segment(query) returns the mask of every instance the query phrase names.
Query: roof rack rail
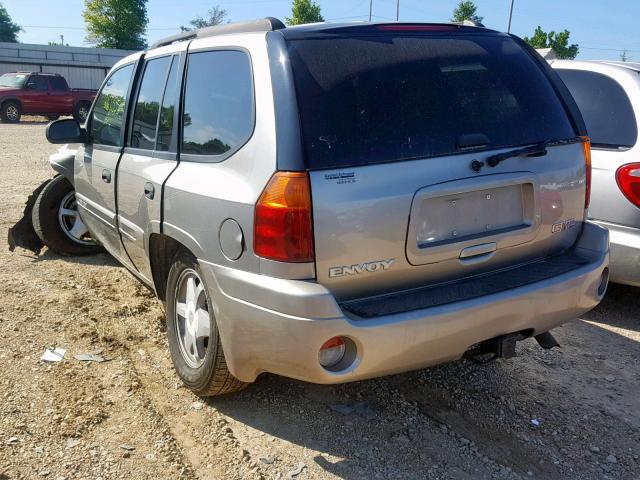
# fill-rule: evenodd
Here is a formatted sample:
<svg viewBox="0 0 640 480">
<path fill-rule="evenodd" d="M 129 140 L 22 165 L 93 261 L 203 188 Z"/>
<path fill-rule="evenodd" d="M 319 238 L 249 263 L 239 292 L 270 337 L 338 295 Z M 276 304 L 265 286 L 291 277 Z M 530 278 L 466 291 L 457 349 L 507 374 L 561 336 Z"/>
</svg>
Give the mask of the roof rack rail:
<svg viewBox="0 0 640 480">
<path fill-rule="evenodd" d="M 151 45 L 150 49 L 156 48 L 174 43 L 192 39 L 235 33 L 266 32 L 286 28 L 285 24 L 278 19 L 273 17 L 265 17 L 267 18 L 252 21 L 240 22 L 212 26 L 185 32 L 170 36 L 160 40 Z"/>
</svg>

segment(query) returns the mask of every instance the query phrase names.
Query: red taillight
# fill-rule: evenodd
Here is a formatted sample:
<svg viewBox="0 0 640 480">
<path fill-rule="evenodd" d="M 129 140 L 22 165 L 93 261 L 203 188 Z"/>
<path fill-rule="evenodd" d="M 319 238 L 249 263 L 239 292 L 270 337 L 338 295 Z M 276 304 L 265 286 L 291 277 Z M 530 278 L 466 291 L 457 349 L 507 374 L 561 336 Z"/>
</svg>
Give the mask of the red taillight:
<svg viewBox="0 0 640 480">
<path fill-rule="evenodd" d="M 591 158 L 591 152 L 590 139 L 586 136 L 581 137 L 583 144 L 583 149 L 585 165 L 586 188 L 585 197 L 585 209 L 589 207 L 590 202 L 591 186 L 592 171 Z"/>
<path fill-rule="evenodd" d="M 304 172 L 277 172 L 272 177 L 260 197 L 256 205 L 254 223 L 254 251 L 258 256 L 274 260 L 286 262 L 313 262 L 314 256 L 310 185 L 308 174 Z"/>
<path fill-rule="evenodd" d="M 640 207 L 640 163 L 633 163 L 631 164 L 623 165 L 616 171 L 616 178 L 619 188 L 628 200 L 637 207 Z"/>
<path fill-rule="evenodd" d="M 442 31 L 453 31 L 458 30 L 458 27 L 453 25 L 433 24 L 428 25 L 420 24 L 390 24 L 388 25 L 379 25 L 375 27 L 379 30 L 388 31 L 431 31 L 435 32 Z"/>
</svg>

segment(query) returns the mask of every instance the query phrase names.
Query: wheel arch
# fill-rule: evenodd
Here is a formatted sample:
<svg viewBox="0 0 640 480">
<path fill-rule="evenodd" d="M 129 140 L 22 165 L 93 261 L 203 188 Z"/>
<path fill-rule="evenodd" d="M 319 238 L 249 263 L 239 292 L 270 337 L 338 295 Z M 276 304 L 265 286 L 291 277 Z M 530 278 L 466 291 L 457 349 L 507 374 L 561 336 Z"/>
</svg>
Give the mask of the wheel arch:
<svg viewBox="0 0 640 480">
<path fill-rule="evenodd" d="M 83 104 L 87 104 L 89 108 L 90 106 L 91 108 L 92 101 L 87 99 L 78 99 L 74 105 L 74 110 L 76 110 L 79 106 Z"/>
<path fill-rule="evenodd" d="M 182 243 L 168 235 L 160 233 L 154 233 L 149 238 L 149 261 L 151 269 L 153 285 L 157 296 L 161 301 L 166 301 L 166 291 L 169 274 L 173 261 L 177 253 L 182 250 L 189 252 L 193 255 L 193 252 Z"/>
<path fill-rule="evenodd" d="M 0 108 L 3 108 L 6 103 L 12 101 L 18 104 L 22 113 L 23 113 L 24 107 L 21 101 L 16 97 L 5 97 L 0 100 Z"/>
</svg>

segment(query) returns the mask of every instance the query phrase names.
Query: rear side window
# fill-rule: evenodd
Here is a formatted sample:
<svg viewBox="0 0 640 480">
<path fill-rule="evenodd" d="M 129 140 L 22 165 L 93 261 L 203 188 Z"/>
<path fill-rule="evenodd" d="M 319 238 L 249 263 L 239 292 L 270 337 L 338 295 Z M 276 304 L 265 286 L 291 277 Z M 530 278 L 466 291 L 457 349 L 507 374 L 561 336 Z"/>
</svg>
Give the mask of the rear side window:
<svg viewBox="0 0 640 480">
<path fill-rule="evenodd" d="M 50 85 L 52 90 L 57 91 L 66 91 L 67 89 L 67 84 L 65 80 L 61 77 L 53 76 L 49 78 Z"/>
<path fill-rule="evenodd" d="M 160 151 L 168 151 L 176 146 L 172 144 L 173 136 L 174 114 L 176 95 L 179 86 L 178 84 L 179 80 L 177 72 L 178 70 L 178 58 L 174 57 L 168 78 L 160 113 L 157 143 L 156 149 Z"/>
<path fill-rule="evenodd" d="M 48 82 L 46 77 L 36 75 L 32 75 L 29 79 L 27 83 L 27 87 L 35 90 L 44 91 L 48 90 L 49 87 Z"/>
<path fill-rule="evenodd" d="M 611 77 L 598 73 L 587 71 L 563 69 L 557 69 L 556 71 L 564 82 L 575 100 L 583 116 L 593 146 L 616 148 L 621 147 L 632 147 L 637 142 L 637 124 L 633 108 L 627 95 L 621 85 Z"/>
<path fill-rule="evenodd" d="M 509 37 L 493 35 L 471 35 L 429 36 L 390 34 L 323 39 L 290 40 L 289 50 L 299 107 L 307 165 L 311 169 L 342 167 L 458 153 L 469 146 L 468 139 L 482 140 L 476 146 L 489 149 L 524 145 L 545 140 L 566 139 L 576 135 L 566 112 L 546 75 L 531 57 Z"/>
<path fill-rule="evenodd" d="M 94 143 L 111 146 L 122 146 L 122 136 L 121 134 L 124 122 L 124 115 L 126 99 L 127 94 L 134 67 L 132 63 L 115 71 L 109 78 L 95 101 L 91 120 L 90 131 L 91 137 Z"/>
<path fill-rule="evenodd" d="M 188 154 L 220 156 L 227 155 L 244 144 L 252 134 L 254 123 L 253 81 L 250 60 L 246 53 L 239 51 L 210 51 L 189 54 L 184 103 L 182 152 Z"/>
<path fill-rule="evenodd" d="M 146 63 L 136 103 L 130 142 L 131 147 L 151 150 L 155 149 L 156 141 L 156 134 L 158 118 L 169 67 L 173 57 L 168 56 L 150 60 Z"/>
</svg>

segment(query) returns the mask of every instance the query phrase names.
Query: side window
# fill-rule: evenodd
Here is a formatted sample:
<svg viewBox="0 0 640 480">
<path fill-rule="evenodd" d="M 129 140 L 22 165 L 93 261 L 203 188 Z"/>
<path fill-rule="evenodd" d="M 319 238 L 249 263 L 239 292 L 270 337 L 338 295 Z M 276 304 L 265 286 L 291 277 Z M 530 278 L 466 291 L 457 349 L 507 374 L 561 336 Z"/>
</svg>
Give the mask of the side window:
<svg viewBox="0 0 640 480">
<path fill-rule="evenodd" d="M 65 80 L 61 77 L 55 76 L 53 76 L 49 78 L 51 89 L 55 91 L 66 91 L 67 89 L 67 84 Z"/>
<path fill-rule="evenodd" d="M 48 83 L 46 77 L 41 76 L 37 75 L 32 75 L 27 82 L 27 86 L 31 89 L 42 91 L 48 91 Z"/>
<path fill-rule="evenodd" d="M 124 122 L 124 114 L 127 94 L 134 67 L 132 63 L 115 71 L 107 81 L 96 100 L 91 120 L 90 133 L 94 143 L 103 145 L 118 146 L 122 145 L 121 133 Z"/>
<path fill-rule="evenodd" d="M 169 151 L 172 146 L 173 131 L 176 93 L 179 88 L 178 67 L 179 62 L 178 57 L 174 57 L 169 74 L 164 94 L 160 115 L 157 142 L 156 150 L 161 151 Z"/>
<path fill-rule="evenodd" d="M 254 121 L 253 81 L 250 60 L 247 54 L 239 51 L 210 51 L 189 54 L 184 104 L 182 151 L 187 154 L 208 155 L 222 155 L 242 146 L 252 134 Z"/>
<path fill-rule="evenodd" d="M 593 146 L 610 147 L 633 147 L 637 140 L 637 124 L 633 108 L 628 97 L 623 88 L 619 83 L 610 77 L 599 73 L 579 70 L 557 69 L 556 71 L 560 76 L 573 96 L 582 114 Z"/>
<path fill-rule="evenodd" d="M 172 57 L 168 56 L 150 60 L 146 63 L 139 91 L 134 113 L 130 144 L 131 147 L 151 150 L 155 149 L 156 141 L 156 134 L 160 105 L 162 101 L 162 96 L 165 86 L 168 70 Z"/>
</svg>

